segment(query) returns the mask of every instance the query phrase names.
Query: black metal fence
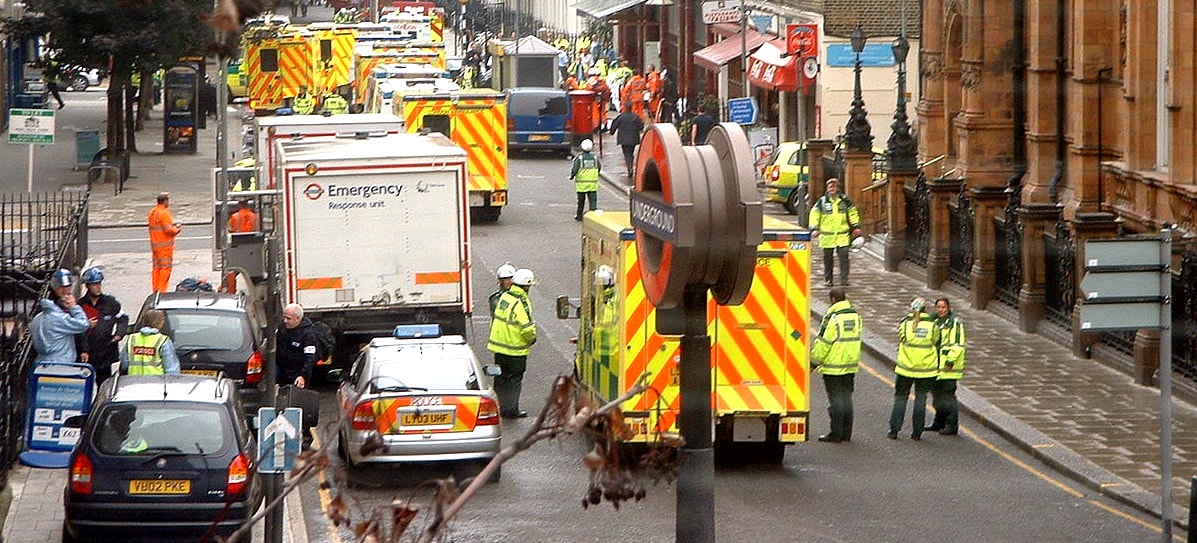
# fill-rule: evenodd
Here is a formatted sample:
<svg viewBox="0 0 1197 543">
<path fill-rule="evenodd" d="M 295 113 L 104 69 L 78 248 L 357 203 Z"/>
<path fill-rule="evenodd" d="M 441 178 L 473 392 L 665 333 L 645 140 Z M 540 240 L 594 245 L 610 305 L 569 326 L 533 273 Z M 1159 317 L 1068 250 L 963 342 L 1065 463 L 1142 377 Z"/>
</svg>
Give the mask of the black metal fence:
<svg viewBox="0 0 1197 543">
<path fill-rule="evenodd" d="M 950 247 L 949 266 L 949 279 L 967 288 L 971 287 L 971 276 L 974 257 L 974 227 L 975 213 L 968 198 L 966 184 L 963 183 L 955 201 L 949 204 Z"/>
<path fill-rule="evenodd" d="M 1172 314 L 1173 320 L 1172 339 L 1173 369 L 1188 379 L 1197 380 L 1197 247 L 1189 246 L 1182 253 L 1179 271 L 1174 274 L 1172 282 Z"/>
<path fill-rule="evenodd" d="M 1067 327 L 1071 326 L 1071 316 L 1075 302 L 1076 285 L 1075 268 L 1075 242 L 1068 224 L 1065 220 L 1058 220 L 1055 226 L 1054 232 L 1044 232 L 1045 307 L 1045 315 L 1050 321 Z"/>
<path fill-rule="evenodd" d="M 27 325 L 39 308 L 39 300 L 47 295 L 47 277 L 56 269 L 65 267 L 77 271 L 86 259 L 87 192 L 41 194 L 0 194 L 0 403 L 4 404 L 0 412 L 0 483 L 6 483 L 9 469 L 20 452 L 26 412 L 26 389 L 32 358 L 32 346 L 27 333 Z"/>
<path fill-rule="evenodd" d="M 1018 201 L 1013 199 L 1000 216 L 994 216 L 995 278 L 995 299 L 1013 307 L 1018 307 L 1018 296 L 1021 285 L 1022 274 L 1021 261 L 1022 252 L 1021 245 L 1022 229 L 1018 219 Z"/>
<path fill-rule="evenodd" d="M 931 192 L 924 173 L 920 172 L 913 187 L 904 187 L 905 196 L 904 209 L 906 220 L 906 232 L 904 250 L 904 258 L 924 267 L 928 259 L 930 240 L 930 214 Z"/>
</svg>

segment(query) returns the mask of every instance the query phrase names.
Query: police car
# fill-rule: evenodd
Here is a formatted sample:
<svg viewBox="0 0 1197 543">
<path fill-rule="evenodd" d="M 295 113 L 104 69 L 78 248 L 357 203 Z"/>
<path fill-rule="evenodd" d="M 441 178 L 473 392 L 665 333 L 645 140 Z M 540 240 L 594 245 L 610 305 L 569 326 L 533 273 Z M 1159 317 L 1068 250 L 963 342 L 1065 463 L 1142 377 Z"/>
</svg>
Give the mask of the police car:
<svg viewBox="0 0 1197 543">
<path fill-rule="evenodd" d="M 497 366 L 483 366 L 461 335 L 442 335 L 439 324 L 397 325 L 392 336 L 372 339 L 348 370 L 338 391 L 339 406 L 350 416 L 342 418 L 338 429 L 339 451 L 350 470 L 365 465 L 394 464 L 437 461 L 470 461 L 484 466 L 500 451 L 501 429 L 498 398 L 493 389 L 492 375 L 497 374 Z M 498 480 L 500 472 L 496 470 L 490 480 Z M 340 370 L 333 370 L 335 378 Z"/>
</svg>

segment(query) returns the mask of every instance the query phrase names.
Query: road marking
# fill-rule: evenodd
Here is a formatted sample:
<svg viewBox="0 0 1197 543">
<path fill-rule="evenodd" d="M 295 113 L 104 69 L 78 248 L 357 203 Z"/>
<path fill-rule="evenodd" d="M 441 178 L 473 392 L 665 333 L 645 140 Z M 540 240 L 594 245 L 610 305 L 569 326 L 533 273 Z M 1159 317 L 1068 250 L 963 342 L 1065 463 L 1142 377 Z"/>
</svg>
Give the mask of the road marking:
<svg viewBox="0 0 1197 543">
<path fill-rule="evenodd" d="M 320 507 L 327 521 L 329 518 L 329 509 L 331 502 L 331 494 L 329 489 L 331 485 L 327 484 L 326 470 L 331 469 L 332 463 L 327 467 L 320 470 L 317 476 L 319 484 L 317 492 L 320 498 Z M 340 543 L 341 541 L 339 529 L 331 522 L 327 522 L 327 532 L 332 542 Z M 319 432 L 312 431 L 313 440 L 311 446 L 312 450 L 319 450 L 321 447 L 321 438 Z"/>
</svg>

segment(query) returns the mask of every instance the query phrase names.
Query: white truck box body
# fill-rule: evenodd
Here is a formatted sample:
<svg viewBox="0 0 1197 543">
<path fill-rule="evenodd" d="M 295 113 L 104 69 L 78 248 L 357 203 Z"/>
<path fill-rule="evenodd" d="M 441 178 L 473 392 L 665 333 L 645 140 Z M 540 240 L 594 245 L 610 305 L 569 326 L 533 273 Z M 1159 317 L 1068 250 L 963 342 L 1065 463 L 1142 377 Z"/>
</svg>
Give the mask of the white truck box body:
<svg viewBox="0 0 1197 543">
<path fill-rule="evenodd" d="M 403 119 L 391 113 L 378 113 L 376 114 L 345 114 L 329 116 L 312 115 L 264 116 L 254 118 L 254 135 L 255 141 L 254 156 L 261 167 L 261 174 L 265 179 L 266 183 L 259 183 L 259 187 L 273 189 L 277 187 L 274 141 L 281 139 L 292 139 L 298 136 L 309 137 L 348 135 L 356 133 L 368 133 L 375 134 L 403 132 Z"/>
<path fill-rule="evenodd" d="M 402 318 L 395 315 L 427 310 L 464 316 L 470 307 L 468 191 L 466 185 L 466 154 L 454 142 L 440 135 L 394 134 L 364 139 L 324 137 L 276 141 L 278 178 L 282 181 L 284 229 L 282 262 L 286 272 L 285 299 L 323 316 L 337 315 L 333 328 L 343 332 L 388 331 Z"/>
</svg>

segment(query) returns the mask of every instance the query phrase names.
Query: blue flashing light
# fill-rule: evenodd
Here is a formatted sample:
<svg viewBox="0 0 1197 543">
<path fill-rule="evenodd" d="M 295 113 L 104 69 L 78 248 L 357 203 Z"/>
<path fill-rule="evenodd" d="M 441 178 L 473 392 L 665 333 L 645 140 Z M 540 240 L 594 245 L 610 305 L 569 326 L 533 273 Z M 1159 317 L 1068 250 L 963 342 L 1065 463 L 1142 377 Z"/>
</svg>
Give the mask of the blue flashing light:
<svg viewBox="0 0 1197 543">
<path fill-rule="evenodd" d="M 398 339 L 436 338 L 442 336 L 441 326 L 438 324 L 419 324 L 417 325 L 397 325 L 393 332 L 393 336 Z"/>
</svg>

